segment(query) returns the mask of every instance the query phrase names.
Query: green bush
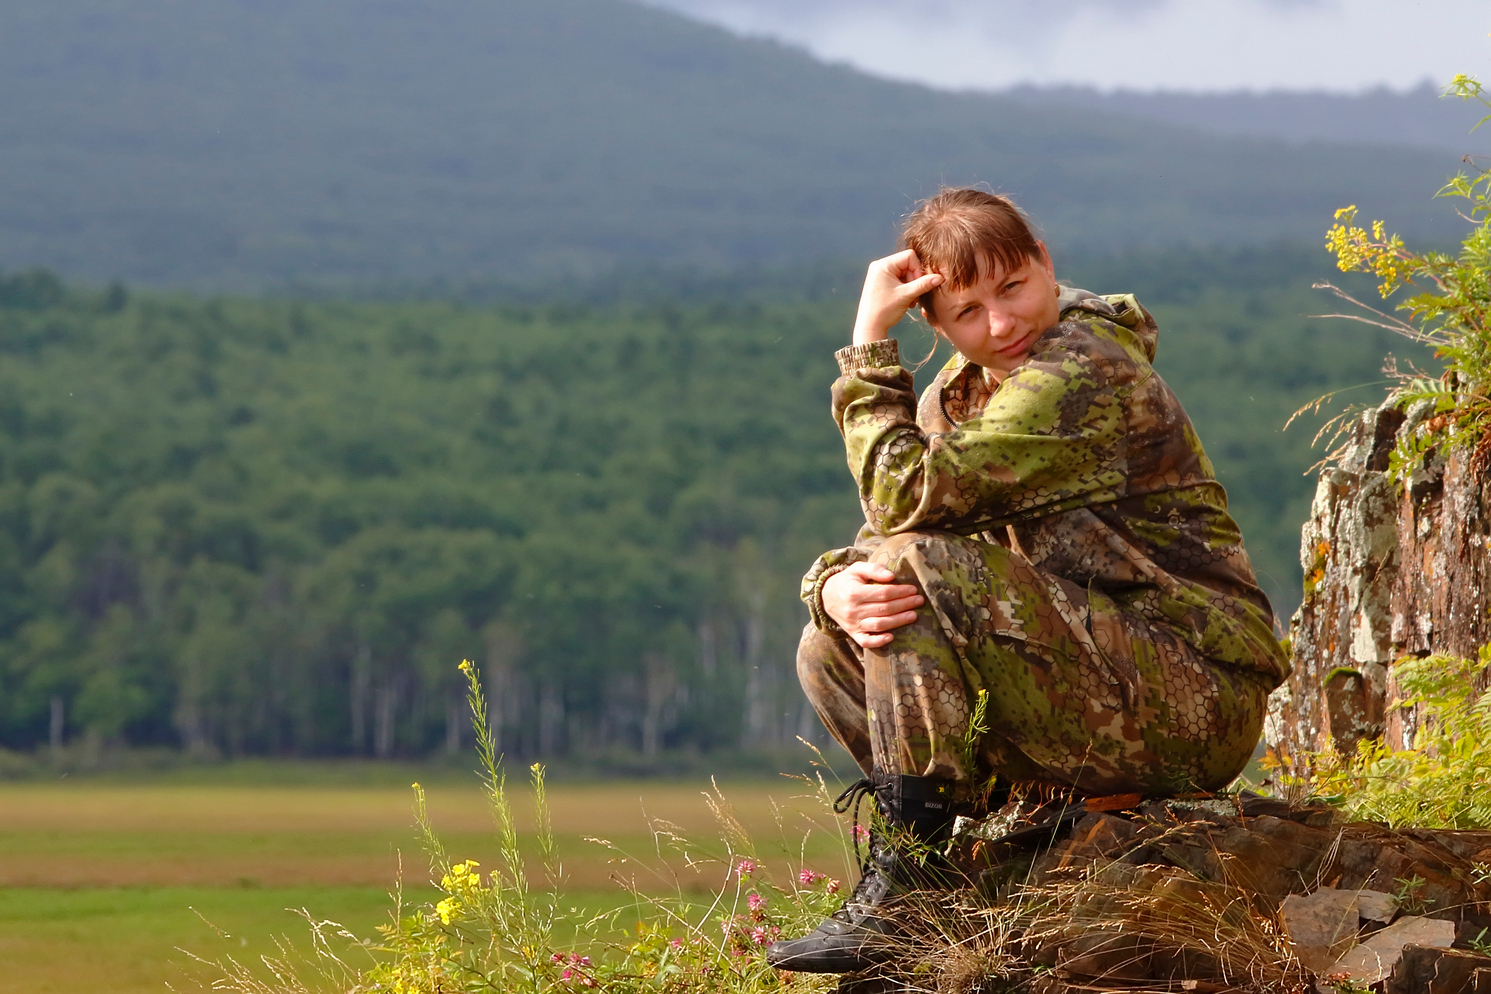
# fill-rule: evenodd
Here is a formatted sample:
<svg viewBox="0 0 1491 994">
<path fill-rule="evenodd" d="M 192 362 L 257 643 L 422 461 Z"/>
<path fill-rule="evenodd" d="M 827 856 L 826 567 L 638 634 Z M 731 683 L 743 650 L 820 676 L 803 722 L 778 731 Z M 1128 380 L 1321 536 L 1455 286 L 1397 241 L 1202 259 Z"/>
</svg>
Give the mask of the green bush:
<svg viewBox="0 0 1491 994">
<path fill-rule="evenodd" d="M 1267 764 L 1275 769 L 1274 783 L 1287 795 L 1299 799 L 1314 795 L 1340 807 L 1351 819 L 1383 822 L 1391 826 L 1460 829 L 1491 829 L 1491 733 L 1491 689 L 1475 691 L 1491 666 L 1491 646 L 1486 646 L 1475 661 L 1437 656 L 1402 660 L 1392 670 L 1405 696 L 1396 706 L 1409 721 L 1417 708 L 1418 722 L 1410 749 L 1394 750 L 1381 739 L 1364 739 L 1353 755 L 1342 758 L 1332 751 L 1293 757 L 1275 755 Z"/>
<path fill-rule="evenodd" d="M 1454 446 L 1486 446 L 1488 418 L 1491 414 L 1491 170 L 1476 168 L 1473 174 L 1459 173 L 1437 195 L 1464 200 L 1459 213 L 1473 224 L 1456 254 L 1412 251 L 1398 234 L 1388 234 L 1383 221 L 1373 221 L 1369 229 L 1356 225 L 1356 206 L 1341 208 L 1327 235 L 1327 249 L 1336 256 L 1340 270 L 1372 273 L 1380 282 L 1378 290 L 1384 300 L 1403 294 L 1395 306 L 1406 320 L 1367 306 L 1334 287 L 1329 288 L 1367 313 L 1340 315 L 1395 332 L 1432 349 L 1445 368 L 1438 378 L 1391 364 L 1388 371 L 1395 383 L 1389 397 L 1405 407 L 1426 401 L 1429 407 L 1413 432 L 1401 437 L 1392 460 L 1392 471 L 1399 480 L 1431 449 L 1445 443 Z M 1446 89 L 1446 94 L 1491 106 L 1480 81 L 1458 74 Z M 1335 423 L 1341 427 L 1351 422 L 1350 411 Z M 1476 127 L 1491 121 L 1489 114 Z M 1464 158 L 1474 167 L 1474 156 Z"/>
</svg>

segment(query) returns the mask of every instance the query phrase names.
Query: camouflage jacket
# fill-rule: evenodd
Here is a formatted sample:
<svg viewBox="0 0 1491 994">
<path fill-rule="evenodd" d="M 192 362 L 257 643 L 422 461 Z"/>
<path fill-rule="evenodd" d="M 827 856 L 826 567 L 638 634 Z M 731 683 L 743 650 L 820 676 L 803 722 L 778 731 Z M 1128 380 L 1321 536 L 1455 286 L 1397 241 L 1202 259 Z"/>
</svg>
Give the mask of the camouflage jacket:
<svg viewBox="0 0 1491 994">
<path fill-rule="evenodd" d="M 819 629 L 839 634 L 821 607 L 821 583 L 850 563 L 866 559 L 878 537 L 915 530 L 944 530 L 1006 545 L 1037 567 L 1106 596 L 1095 599 L 1086 628 L 1106 622 L 1122 628 L 1122 617 L 1098 618 L 1098 612 L 1132 612 L 1169 627 L 1205 656 L 1222 665 L 1258 673 L 1272 686 L 1288 675 L 1287 657 L 1274 633 L 1272 609 L 1258 585 L 1222 489 L 1181 404 L 1152 366 L 1159 331 L 1152 317 L 1129 295 L 1099 297 L 1081 290 L 1063 289 L 1060 321 L 1037 339 L 1027 360 L 990 389 L 981 368 L 957 355 L 943 368 L 917 404 L 911 373 L 900 365 L 895 340 L 848 347 L 836 353 L 843 375 L 833 384 L 832 403 L 867 521 L 853 547 L 826 552 L 803 579 L 803 596 Z"/>
</svg>

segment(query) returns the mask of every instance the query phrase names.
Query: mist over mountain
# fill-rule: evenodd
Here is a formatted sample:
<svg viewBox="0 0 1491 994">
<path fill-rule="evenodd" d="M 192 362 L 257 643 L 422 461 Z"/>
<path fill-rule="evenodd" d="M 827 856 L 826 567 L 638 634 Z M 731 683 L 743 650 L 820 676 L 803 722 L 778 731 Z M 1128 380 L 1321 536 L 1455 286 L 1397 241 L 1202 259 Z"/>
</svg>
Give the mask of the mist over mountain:
<svg viewBox="0 0 1491 994">
<path fill-rule="evenodd" d="M 889 247 L 896 218 L 943 183 L 985 183 L 1020 198 L 1061 250 L 1318 240 L 1334 208 L 1351 202 L 1414 236 L 1445 237 L 1460 227 L 1449 207 L 1429 200 L 1459 158 L 1448 151 L 1220 136 L 1098 107 L 985 94 L 950 93 L 876 79 L 768 41 L 748 39 L 621 0 L 317 0 L 10 0 L 0 18 L 0 79 L 8 89 L 0 123 L 0 268 L 41 264 L 78 277 L 249 290 L 298 283 L 336 287 L 384 280 L 477 279 L 542 286 L 644 263 L 723 268 L 866 255 Z"/>
<path fill-rule="evenodd" d="M 1277 138 L 1292 142 L 1360 143 L 1447 150 L 1461 154 L 1491 153 L 1491 127 L 1471 132 L 1485 112 L 1481 105 L 1441 97 L 1439 89 L 1426 81 L 1415 88 L 1398 92 L 1382 86 L 1356 95 L 1283 91 L 1214 93 L 1102 91 L 1089 87 L 1061 86 L 1022 86 L 1000 91 L 1000 96 L 1031 104 L 1088 109 L 1189 127 L 1217 135 Z"/>
</svg>

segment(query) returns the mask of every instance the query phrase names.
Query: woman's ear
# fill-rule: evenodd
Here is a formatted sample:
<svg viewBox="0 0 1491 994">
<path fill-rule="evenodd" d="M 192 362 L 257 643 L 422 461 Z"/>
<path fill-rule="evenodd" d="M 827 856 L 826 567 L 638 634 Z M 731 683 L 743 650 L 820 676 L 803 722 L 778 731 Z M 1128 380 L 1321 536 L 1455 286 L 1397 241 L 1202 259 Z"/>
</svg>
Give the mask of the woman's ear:
<svg viewBox="0 0 1491 994">
<path fill-rule="evenodd" d="M 1037 261 L 1054 281 L 1054 264 L 1045 245 L 1042 241 L 1037 241 L 1036 244 L 1039 249 L 1040 255 Z"/>
</svg>

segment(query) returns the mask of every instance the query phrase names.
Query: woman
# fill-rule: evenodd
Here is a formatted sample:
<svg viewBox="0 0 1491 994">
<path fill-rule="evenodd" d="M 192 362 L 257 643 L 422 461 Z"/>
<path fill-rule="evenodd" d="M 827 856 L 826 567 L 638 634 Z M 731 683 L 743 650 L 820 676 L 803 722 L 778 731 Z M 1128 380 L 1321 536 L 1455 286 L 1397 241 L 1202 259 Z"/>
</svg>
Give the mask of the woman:
<svg viewBox="0 0 1491 994">
<path fill-rule="evenodd" d="M 862 766 L 886 820 L 902 841 L 944 842 L 954 813 L 990 778 L 1063 785 L 1092 796 L 1133 792 L 1154 796 L 1223 787 L 1241 771 L 1259 739 L 1267 695 L 1288 673 L 1286 657 L 1213 470 L 1178 400 L 1153 369 L 1157 325 L 1131 295 L 1101 297 L 1058 285 L 1046 248 L 1010 200 L 973 189 L 947 189 L 920 206 L 903 228 L 903 251 L 870 264 L 850 346 L 839 351 L 833 405 L 866 518 L 855 545 L 822 555 L 804 579 L 803 595 L 812 615 L 797 656 L 803 687 L 828 729 Z M 775 966 L 802 971 L 845 972 L 885 958 L 885 902 L 925 881 L 898 846 L 876 840 L 862 882 L 845 907 L 806 938 L 776 943 L 768 953 Z M 918 302 L 924 319 L 959 351 L 918 400 L 889 329 Z M 966 748 L 973 700 L 987 693 L 987 718 Z"/>
</svg>

